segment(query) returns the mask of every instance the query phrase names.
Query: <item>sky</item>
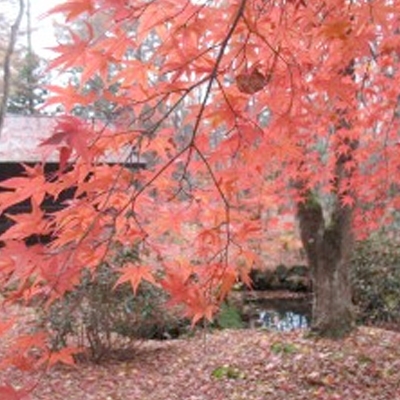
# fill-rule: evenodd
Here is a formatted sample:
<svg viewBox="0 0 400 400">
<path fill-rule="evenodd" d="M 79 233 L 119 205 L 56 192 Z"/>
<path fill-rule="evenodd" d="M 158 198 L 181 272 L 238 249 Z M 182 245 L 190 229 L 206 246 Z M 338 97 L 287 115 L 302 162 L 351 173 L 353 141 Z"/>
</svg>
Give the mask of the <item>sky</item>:
<svg viewBox="0 0 400 400">
<path fill-rule="evenodd" d="M 30 0 L 32 35 L 32 44 L 35 52 L 44 58 L 51 58 L 53 53 L 47 48 L 56 46 L 57 43 L 54 32 L 53 23 L 55 20 L 55 16 L 48 17 L 44 17 L 44 14 L 51 8 L 60 3 L 60 0 L 45 1 L 41 0 Z M 6 14 L 7 20 L 14 21 L 18 11 L 17 0 L 0 0 L 0 14 Z M 20 31 L 22 32 L 26 31 L 27 27 L 26 11 L 27 6 L 25 3 L 25 15 L 20 27 Z M 22 44 L 26 39 L 26 37 L 22 35 L 20 41 Z"/>
<path fill-rule="evenodd" d="M 55 6 L 60 1 L 53 1 L 49 2 L 40 0 L 31 0 L 31 17 L 32 27 L 35 28 L 32 37 L 32 42 L 34 49 L 37 53 L 45 58 L 51 58 L 53 53 L 47 48 L 56 46 L 57 44 L 54 31 L 53 24 L 55 17 L 51 16 L 44 17 L 44 15 L 50 8 Z"/>
</svg>

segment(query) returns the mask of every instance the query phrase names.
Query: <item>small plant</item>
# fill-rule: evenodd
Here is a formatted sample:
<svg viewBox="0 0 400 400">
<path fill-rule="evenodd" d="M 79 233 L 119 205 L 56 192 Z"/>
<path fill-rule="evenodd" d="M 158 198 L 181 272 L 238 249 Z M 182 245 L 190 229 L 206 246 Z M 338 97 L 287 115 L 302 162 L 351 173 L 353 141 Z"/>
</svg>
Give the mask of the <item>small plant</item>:
<svg viewBox="0 0 400 400">
<path fill-rule="evenodd" d="M 211 374 L 213 378 L 220 379 L 242 379 L 245 377 L 243 373 L 239 370 L 238 369 L 228 365 L 223 365 L 213 370 L 212 374 Z"/>
<path fill-rule="evenodd" d="M 216 324 L 218 328 L 225 329 L 240 329 L 244 328 L 244 324 L 240 313 L 238 309 L 234 306 L 225 302 L 222 304 L 216 319 Z"/>
<path fill-rule="evenodd" d="M 59 350 L 68 345 L 73 344 L 89 350 L 89 357 L 95 361 L 100 360 L 122 350 L 131 349 L 137 339 L 168 339 L 180 335 L 186 328 L 188 323 L 173 312 L 165 308 L 166 296 L 162 290 L 144 282 L 140 286 L 135 296 L 129 284 L 124 284 L 114 287 L 119 275 L 108 263 L 99 267 L 94 278 L 87 271 L 83 276 L 80 284 L 71 292 L 51 306 L 48 311 L 41 311 L 43 324 L 50 333 L 52 340 L 52 348 Z"/>
<path fill-rule="evenodd" d="M 296 346 L 290 343 L 276 342 L 274 342 L 271 346 L 270 348 L 272 353 L 277 354 L 292 354 L 297 352 L 297 350 Z"/>
</svg>

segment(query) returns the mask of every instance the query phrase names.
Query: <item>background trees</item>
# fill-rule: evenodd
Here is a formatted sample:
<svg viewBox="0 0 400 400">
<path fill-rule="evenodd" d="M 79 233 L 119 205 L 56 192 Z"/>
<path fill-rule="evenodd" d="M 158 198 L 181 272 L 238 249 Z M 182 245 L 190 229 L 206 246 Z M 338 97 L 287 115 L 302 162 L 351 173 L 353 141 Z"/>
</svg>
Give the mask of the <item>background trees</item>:
<svg viewBox="0 0 400 400">
<path fill-rule="evenodd" d="M 102 14 L 106 23 L 98 33 L 87 19 L 85 35 L 70 32 L 71 43 L 60 44 L 52 68 L 80 68 L 79 82 L 54 88 L 50 103 L 61 103 L 66 112 L 43 147 L 45 155 L 57 150 L 60 155 L 60 170 L 46 181 L 41 168 L 28 169 L 24 179 L 1 184 L 9 190 L 0 196 L 0 210 L 29 197 L 33 212 L 15 218 L 16 225 L 0 237 L 5 243 L 3 285 L 16 288 L 17 297 L 44 296 L 50 302 L 64 295 L 78 283 L 83 269 L 95 275 L 97 266 L 105 260 L 111 264 L 119 251 L 138 245 L 141 258 L 118 267 L 121 274 L 120 282 L 131 282 L 134 292 L 142 280 L 161 286 L 194 322 L 210 318 L 238 278 L 249 284 L 248 274 L 252 266 L 263 263 L 258 247 L 269 230 L 283 223 L 279 216 L 289 212 L 299 216 L 301 235 L 314 276 L 314 330 L 326 336 L 342 336 L 352 328 L 351 292 L 348 266 L 354 236 L 363 237 L 383 224 L 390 224 L 393 209 L 399 208 L 399 146 L 398 91 L 394 84 L 399 76 L 398 2 L 296 1 L 265 1 L 251 0 L 207 2 L 127 2 L 82 0 L 58 5 L 53 11 L 65 13 L 68 23 L 82 16 L 86 18 Z M 114 105 L 112 120 L 91 123 L 68 115 L 76 106 L 87 107 L 105 99 Z M 47 195 L 56 198 L 71 186 L 76 188 L 73 200 L 65 203 L 65 209 L 49 215 L 40 207 Z M 51 244 L 24 247 L 23 239 L 36 234 L 52 235 Z M 123 166 L 136 159 L 147 159 L 147 169 L 132 171 Z M 95 79 L 102 83 L 98 90 L 86 92 L 88 81 Z M 111 166 L 103 161 L 112 154 L 114 162 Z"/>
<path fill-rule="evenodd" d="M 19 2 L 8 0 L 2 0 L 2 13 L 0 16 L 2 23 L 2 41 L 0 44 L 0 52 L 1 54 L 0 63 L 2 67 L 2 80 L 1 84 L 3 105 L 0 115 L 8 112 L 14 114 L 27 115 L 38 114 L 40 105 L 44 103 L 46 92 L 45 85 L 48 80 L 45 76 L 44 71 L 46 62 L 38 55 L 34 52 L 32 41 L 31 10 L 30 12 L 31 5 L 29 0 Z M 10 21 L 13 13 L 16 14 L 16 21 Z"/>
<path fill-rule="evenodd" d="M 4 58 L 2 72 L 2 95 L 0 105 L 0 132 L 1 132 L 4 121 L 8 98 L 11 81 L 11 61 L 18 35 L 19 28 L 21 23 L 24 11 L 24 4 L 23 0 L 19 0 L 18 7 L 15 19 L 10 27 L 10 32 L 5 33 L 6 40 L 1 43 L 2 51 L 4 54 Z M 1 15 L 0 19 L 2 20 L 2 26 L 7 26 L 4 15 Z"/>
<path fill-rule="evenodd" d="M 17 70 L 13 75 L 11 79 L 10 91 L 8 99 L 7 111 L 12 114 L 27 115 L 32 115 L 41 113 L 40 108 L 44 103 L 47 92 L 45 88 L 47 79 L 42 75 L 45 68 L 45 61 L 33 52 L 22 51 L 15 55 L 13 63 L 17 66 Z"/>
</svg>

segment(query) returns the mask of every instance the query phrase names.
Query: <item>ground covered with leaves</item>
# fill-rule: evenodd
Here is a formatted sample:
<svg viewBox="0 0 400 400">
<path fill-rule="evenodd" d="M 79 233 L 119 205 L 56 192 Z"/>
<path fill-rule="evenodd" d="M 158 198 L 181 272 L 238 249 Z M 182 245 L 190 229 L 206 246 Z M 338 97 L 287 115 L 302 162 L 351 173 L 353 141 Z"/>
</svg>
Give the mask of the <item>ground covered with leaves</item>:
<svg viewBox="0 0 400 400">
<path fill-rule="evenodd" d="M 196 334 L 192 337 L 166 341 L 143 341 L 136 349 L 131 359 L 108 361 L 101 364 L 83 363 L 74 368 L 66 367 L 57 367 L 46 373 L 31 375 L 18 373 L 10 370 L 2 372 L 1 380 L 18 385 L 27 384 L 36 384 L 36 389 L 30 397 L 34 400 L 179 400 L 225 400 L 324 399 L 369 400 L 400 399 L 400 334 L 380 329 L 361 327 L 344 341 L 334 341 L 311 338 L 303 331 L 284 333 L 261 330 L 227 330 Z"/>
</svg>

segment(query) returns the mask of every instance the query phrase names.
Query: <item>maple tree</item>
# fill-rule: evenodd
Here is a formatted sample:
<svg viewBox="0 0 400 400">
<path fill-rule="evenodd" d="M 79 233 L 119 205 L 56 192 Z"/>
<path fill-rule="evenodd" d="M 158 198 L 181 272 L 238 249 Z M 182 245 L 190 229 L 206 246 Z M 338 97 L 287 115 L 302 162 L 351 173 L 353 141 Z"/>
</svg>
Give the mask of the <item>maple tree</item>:
<svg viewBox="0 0 400 400">
<path fill-rule="evenodd" d="M 106 261 L 121 271 L 120 283 L 130 281 L 135 291 L 142 279 L 162 287 L 193 321 L 210 318 L 238 279 L 250 285 L 249 272 L 256 265 L 263 265 L 258 246 L 270 229 L 275 229 L 284 213 L 297 214 L 302 238 L 314 279 L 313 329 L 321 335 L 343 336 L 353 328 L 349 277 L 349 257 L 355 236 L 366 237 L 369 232 L 389 223 L 400 206 L 400 174 L 398 60 L 400 53 L 399 17 L 400 5 L 397 1 L 291 0 L 173 1 L 71 0 L 54 7 L 52 13 L 64 13 L 67 25 L 84 16 L 87 29 L 86 35 L 76 35 L 71 27 L 71 42 L 55 48 L 59 55 L 51 62 L 51 69 L 80 68 L 80 84 L 54 87 L 49 103 L 61 103 L 66 111 L 42 146 L 44 157 L 56 151 L 60 154 L 60 170 L 45 177 L 44 168 L 26 169 L 26 176 L 0 184 L 6 191 L 0 194 L 0 212 L 5 212 L 10 205 L 30 199 L 33 212 L 11 217 L 17 224 L 2 235 L 1 282 L 16 298 L 28 300 L 39 295 L 49 304 L 75 287 L 84 269 L 96 273 L 97 266 Z M 92 123 L 69 114 L 75 106 L 86 107 L 104 98 L 114 105 L 114 119 Z M 55 200 L 72 187 L 74 194 L 59 211 L 47 213 L 43 206 L 45 199 Z M 119 252 L 137 246 L 141 255 L 139 262 L 115 263 Z M 100 34 L 91 28 L 90 18 L 103 13 L 104 29 Z M 101 89 L 85 94 L 85 82 L 95 77 L 103 82 Z M 51 234 L 50 242 L 25 246 L 26 238 Z M 133 170 L 126 167 L 136 160 L 146 160 L 146 168 Z"/>
</svg>

